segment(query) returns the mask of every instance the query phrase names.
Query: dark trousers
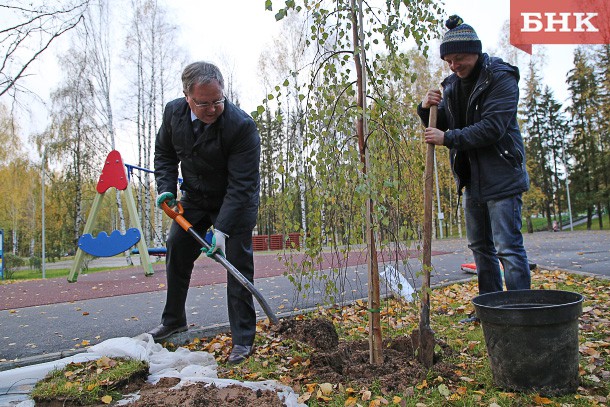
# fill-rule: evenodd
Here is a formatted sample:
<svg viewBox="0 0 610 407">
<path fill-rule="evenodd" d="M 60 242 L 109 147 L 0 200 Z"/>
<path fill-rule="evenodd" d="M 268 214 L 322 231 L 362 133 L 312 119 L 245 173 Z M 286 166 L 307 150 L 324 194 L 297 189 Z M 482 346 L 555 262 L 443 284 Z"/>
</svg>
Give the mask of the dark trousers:
<svg viewBox="0 0 610 407">
<path fill-rule="evenodd" d="M 185 306 L 194 262 L 201 253 L 201 245 L 175 222 L 171 225 L 167 243 L 166 267 L 167 275 L 167 294 L 165 307 L 162 316 L 162 324 L 168 326 L 182 326 L 187 324 Z M 228 312 L 233 344 L 244 345 L 253 345 L 256 329 L 256 316 L 252 294 L 227 272 L 227 298 Z M 254 268 L 252 242 L 252 232 L 249 230 L 242 233 L 230 235 L 226 240 L 226 252 L 227 260 L 249 280 L 253 283 L 254 275 Z M 184 216 L 193 226 L 197 233 L 203 237 L 215 218 L 217 214 L 197 209 L 185 209 Z"/>
</svg>

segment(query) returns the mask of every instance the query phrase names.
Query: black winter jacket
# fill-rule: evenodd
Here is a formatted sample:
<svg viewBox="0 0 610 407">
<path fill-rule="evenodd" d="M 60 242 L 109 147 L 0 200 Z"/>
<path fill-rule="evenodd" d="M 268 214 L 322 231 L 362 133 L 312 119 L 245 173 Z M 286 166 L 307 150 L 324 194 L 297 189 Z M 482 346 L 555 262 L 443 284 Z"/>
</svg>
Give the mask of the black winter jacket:
<svg viewBox="0 0 610 407">
<path fill-rule="evenodd" d="M 203 134 L 196 140 L 193 131 L 190 108 L 184 97 L 168 102 L 164 110 L 162 124 L 156 136 L 154 166 L 158 193 L 171 192 L 176 196 L 178 180 L 178 165 L 180 165 L 182 180 L 183 202 L 186 208 L 190 206 L 203 209 L 217 215 L 214 226 L 228 235 L 253 229 L 256 223 L 259 203 L 260 179 L 259 167 L 260 159 L 260 138 L 256 125 L 251 117 L 227 100 L 222 114 L 213 124 L 209 125 Z"/>
<path fill-rule="evenodd" d="M 470 198 L 478 202 L 504 198 L 529 190 L 529 177 L 526 170 L 524 145 L 517 121 L 517 110 L 519 98 L 519 73 L 518 68 L 506 63 L 501 59 L 482 54 L 482 66 L 468 103 L 466 115 L 466 127 L 456 128 L 456 119 L 459 79 L 454 73 L 443 80 L 443 97 L 438 110 L 437 128 L 445 131 L 444 145 L 450 149 L 450 160 L 460 196 L 463 188 L 468 185 Z M 427 127 L 430 109 L 423 109 L 420 103 L 418 107 L 418 114 Z M 465 186 L 465 180 L 469 180 L 469 184 Z"/>
</svg>

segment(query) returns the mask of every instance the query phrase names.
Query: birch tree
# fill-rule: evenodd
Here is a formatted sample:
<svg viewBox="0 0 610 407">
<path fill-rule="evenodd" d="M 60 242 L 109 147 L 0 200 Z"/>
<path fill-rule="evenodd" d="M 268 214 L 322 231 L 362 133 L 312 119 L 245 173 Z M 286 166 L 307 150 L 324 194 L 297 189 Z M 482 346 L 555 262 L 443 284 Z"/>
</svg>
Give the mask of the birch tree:
<svg viewBox="0 0 610 407">
<path fill-rule="evenodd" d="M 156 0 L 133 0 L 129 26 L 126 42 L 125 58 L 134 68 L 129 74 L 132 86 L 136 93 L 129 97 L 136 109 L 132 116 L 137 138 L 138 160 L 137 165 L 144 168 L 152 168 L 153 148 L 156 132 L 160 123 L 159 118 L 168 99 L 166 92 L 173 90 L 169 98 L 179 95 L 178 85 L 181 69 L 184 64 L 185 59 L 180 48 L 176 46 L 177 27 L 170 22 L 167 12 Z M 164 240 L 162 231 L 163 215 L 161 211 L 155 211 L 151 198 L 155 192 L 151 173 L 145 172 L 137 180 L 137 195 L 139 211 L 146 241 L 160 247 Z"/>
<path fill-rule="evenodd" d="M 383 219 L 383 213 L 376 211 L 374 201 L 383 182 L 370 164 L 371 147 L 380 136 L 378 128 L 367 124 L 371 114 L 367 104 L 369 97 L 381 106 L 388 97 L 385 93 L 376 94 L 374 85 L 394 76 L 396 72 L 386 70 L 380 62 L 382 53 L 400 57 L 399 46 L 408 36 L 425 49 L 425 41 L 431 39 L 438 27 L 440 9 L 436 3 L 425 1 L 404 3 L 387 0 L 380 8 L 354 1 L 319 1 L 287 1 L 275 14 L 278 21 L 292 13 L 304 13 L 308 22 L 304 36 L 307 47 L 312 49 L 312 58 L 308 68 L 309 80 L 300 87 L 300 96 L 305 102 L 305 145 L 312 150 L 308 159 L 309 173 L 316 176 L 315 182 L 326 183 L 338 175 L 342 181 L 336 184 L 342 191 L 321 187 L 315 189 L 317 196 L 312 195 L 308 223 L 311 234 L 307 249 L 313 265 L 319 261 L 321 249 L 321 214 L 328 211 L 320 209 L 352 205 L 351 211 L 344 211 L 344 234 L 349 237 L 354 230 L 360 229 L 359 235 L 366 241 L 369 273 L 369 326 L 372 364 L 382 363 L 381 344 L 381 328 L 379 320 L 379 297 L 376 232 Z M 266 0 L 266 9 L 273 10 L 272 0 Z M 350 143 L 356 148 L 350 149 Z M 325 216 L 325 224 L 329 223 Z"/>
<path fill-rule="evenodd" d="M 80 24 L 89 5 L 89 0 L 78 1 L 46 1 L 42 4 L 38 5 L 24 3 L 23 1 L 9 0 L 0 5 L 0 10 L 3 15 L 0 25 L 0 77 L 0 95 L 9 94 L 14 97 L 21 91 L 28 91 L 27 88 L 19 86 L 31 67 L 42 55 L 48 51 L 56 40 Z"/>
</svg>

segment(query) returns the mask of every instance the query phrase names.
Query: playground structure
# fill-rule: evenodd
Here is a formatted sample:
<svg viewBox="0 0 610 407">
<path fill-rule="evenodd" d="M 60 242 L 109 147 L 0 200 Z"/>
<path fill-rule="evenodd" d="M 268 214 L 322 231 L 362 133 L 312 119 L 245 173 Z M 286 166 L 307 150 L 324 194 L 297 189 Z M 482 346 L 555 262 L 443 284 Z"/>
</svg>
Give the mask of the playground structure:
<svg viewBox="0 0 610 407">
<path fill-rule="evenodd" d="M 131 254 L 139 255 L 146 277 L 154 274 L 149 256 L 164 256 L 166 252 L 166 247 L 147 247 L 143 234 L 130 181 L 134 169 L 145 172 L 154 172 L 149 169 L 123 163 L 122 157 L 118 151 L 114 150 L 108 154 L 96 187 L 96 194 L 82 234 L 79 239 L 76 255 L 68 278 L 68 282 L 76 282 L 84 263 L 86 254 L 96 257 L 111 257 L 131 249 Z M 101 232 L 95 237 L 91 234 L 99 213 L 105 193 L 112 187 L 125 193 L 126 203 L 131 227 L 123 234 L 118 230 L 114 230 L 109 235 L 105 232 Z M 290 233 L 289 234 L 257 235 L 253 236 L 253 251 L 259 251 L 293 249 L 299 250 L 301 245 L 301 233 Z"/>
<path fill-rule="evenodd" d="M 76 282 L 82 268 L 86 253 L 96 257 L 111 257 L 128 250 L 136 245 L 146 277 L 154 274 L 149 255 L 149 251 L 142 236 L 142 229 L 139 219 L 134 198 L 120 153 L 114 149 L 108 154 L 96 188 L 97 193 L 95 197 L 81 237 L 79 238 L 77 252 L 68 278 L 68 282 Z M 125 193 L 127 210 L 129 214 L 130 228 L 123 234 L 116 229 L 109 235 L 105 232 L 100 232 L 96 238 L 91 235 L 96 220 L 106 191 L 112 187 Z"/>
</svg>

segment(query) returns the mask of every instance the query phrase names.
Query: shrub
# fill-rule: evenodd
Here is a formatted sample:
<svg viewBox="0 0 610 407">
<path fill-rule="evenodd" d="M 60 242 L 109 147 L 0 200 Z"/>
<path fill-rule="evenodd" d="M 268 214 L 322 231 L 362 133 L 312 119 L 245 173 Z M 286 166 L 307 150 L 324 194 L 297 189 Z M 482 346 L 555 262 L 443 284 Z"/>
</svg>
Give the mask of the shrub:
<svg viewBox="0 0 610 407">
<path fill-rule="evenodd" d="M 6 279 L 12 279 L 13 275 L 17 268 L 25 266 L 25 260 L 22 258 L 11 253 L 4 253 L 3 258 L 4 273 Z"/>
</svg>

